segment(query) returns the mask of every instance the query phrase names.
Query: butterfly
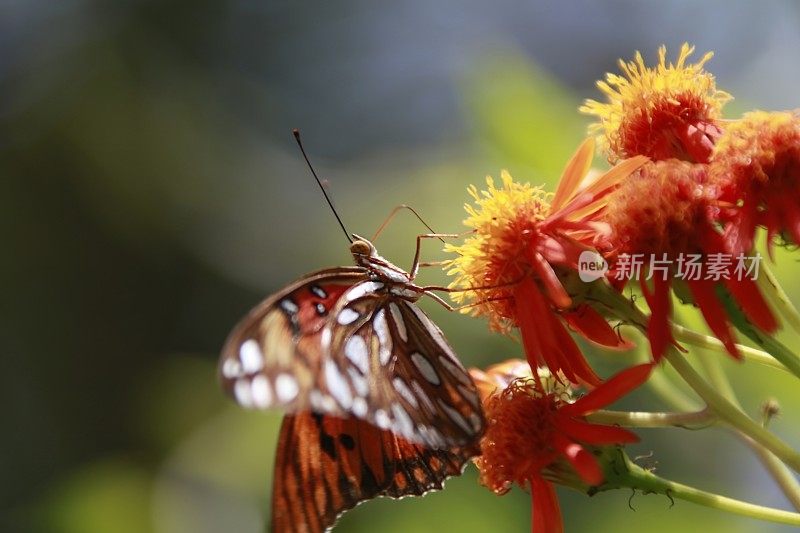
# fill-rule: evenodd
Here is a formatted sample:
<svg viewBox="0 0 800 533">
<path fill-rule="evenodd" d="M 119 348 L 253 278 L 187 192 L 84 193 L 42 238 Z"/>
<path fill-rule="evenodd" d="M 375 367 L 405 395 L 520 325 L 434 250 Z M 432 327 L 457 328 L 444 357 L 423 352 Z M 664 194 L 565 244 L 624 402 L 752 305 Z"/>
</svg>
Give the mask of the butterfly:
<svg viewBox="0 0 800 533">
<path fill-rule="evenodd" d="M 305 276 L 259 304 L 234 328 L 223 347 L 219 370 L 224 390 L 243 407 L 261 409 L 280 407 L 288 411 L 280 431 L 274 483 L 272 525 L 274 531 L 313 532 L 329 529 L 342 512 L 376 496 L 403 497 L 441 488 L 444 478 L 459 474 L 476 450 L 485 422 L 477 389 L 441 331 L 415 303 L 430 290 L 413 283 L 413 276 L 380 256 L 371 242 L 354 234 L 350 249 L 356 266 L 325 269 Z"/>
</svg>

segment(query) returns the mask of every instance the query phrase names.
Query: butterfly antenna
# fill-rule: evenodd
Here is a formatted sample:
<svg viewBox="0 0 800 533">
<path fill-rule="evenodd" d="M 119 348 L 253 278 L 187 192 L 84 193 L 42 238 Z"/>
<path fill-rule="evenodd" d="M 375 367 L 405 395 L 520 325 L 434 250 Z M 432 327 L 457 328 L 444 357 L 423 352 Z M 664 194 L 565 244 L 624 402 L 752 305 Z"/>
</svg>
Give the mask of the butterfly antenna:
<svg viewBox="0 0 800 533">
<path fill-rule="evenodd" d="M 307 155 L 301 140 L 299 129 L 293 129 L 292 133 L 311 172 L 319 186 L 330 208 L 349 242 L 352 243 L 352 239 L 334 206 L 326 190 L 314 169 Z"/>
</svg>

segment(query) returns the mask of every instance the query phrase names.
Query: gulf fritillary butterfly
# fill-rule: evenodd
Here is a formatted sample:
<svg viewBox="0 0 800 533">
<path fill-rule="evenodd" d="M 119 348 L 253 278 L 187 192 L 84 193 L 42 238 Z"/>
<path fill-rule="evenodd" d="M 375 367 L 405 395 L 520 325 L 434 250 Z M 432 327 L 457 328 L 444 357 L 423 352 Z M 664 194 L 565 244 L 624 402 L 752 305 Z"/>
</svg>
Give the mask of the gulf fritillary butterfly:
<svg viewBox="0 0 800 533">
<path fill-rule="evenodd" d="M 332 528 L 339 515 L 361 502 L 378 496 L 401 497 L 440 489 L 445 478 L 461 473 L 468 460 L 476 454 L 476 442 L 484 429 L 484 419 L 476 387 L 441 332 L 415 302 L 430 290 L 414 284 L 418 254 L 410 274 L 380 256 L 371 242 L 354 234 L 350 247 L 356 266 L 325 269 L 305 276 L 259 304 L 233 329 L 223 348 L 219 370 L 224 389 L 243 407 L 261 409 L 281 407 L 288 411 L 280 430 L 273 488 L 272 530 L 278 532 L 318 532 Z"/>
</svg>

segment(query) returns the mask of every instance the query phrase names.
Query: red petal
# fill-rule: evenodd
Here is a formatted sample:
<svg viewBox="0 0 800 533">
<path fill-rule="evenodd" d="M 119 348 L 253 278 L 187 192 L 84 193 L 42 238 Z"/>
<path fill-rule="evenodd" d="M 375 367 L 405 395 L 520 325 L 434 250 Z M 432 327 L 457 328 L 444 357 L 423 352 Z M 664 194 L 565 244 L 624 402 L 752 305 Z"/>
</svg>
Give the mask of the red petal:
<svg viewBox="0 0 800 533">
<path fill-rule="evenodd" d="M 558 500 L 554 486 L 540 477 L 531 478 L 532 511 L 532 533 L 563 533 L 563 522 Z"/>
<path fill-rule="evenodd" d="M 549 226 L 555 224 L 560 224 L 564 218 L 568 217 L 577 211 L 582 209 L 591 204 L 594 199 L 594 194 L 587 192 L 583 192 L 572 199 L 568 204 L 563 207 L 560 211 L 556 212 L 544 221 L 545 226 Z"/>
<path fill-rule="evenodd" d="M 568 162 L 564 170 L 558 187 L 551 203 L 551 208 L 554 213 L 560 210 L 566 203 L 570 199 L 575 195 L 579 188 L 579 186 L 591 167 L 594 151 L 595 142 L 593 137 L 589 137 L 583 142 Z"/>
<path fill-rule="evenodd" d="M 623 180 L 640 167 L 650 161 L 646 156 L 636 156 L 629 159 L 619 162 L 608 171 L 584 189 L 584 192 L 592 193 L 596 199 L 602 197 Z"/>
<path fill-rule="evenodd" d="M 569 369 L 571 375 L 573 375 L 572 382 L 578 384 L 586 384 L 592 387 L 598 386 L 602 381 L 588 364 L 580 349 L 565 327 L 556 317 L 551 315 L 551 327 L 556 337 L 557 344 L 552 348 L 558 355 L 562 363 L 561 366 L 563 370 Z M 576 381 L 574 377 L 578 378 Z"/>
<path fill-rule="evenodd" d="M 624 444 L 638 442 L 639 438 L 636 434 L 626 429 L 614 426 L 609 426 L 589 423 L 566 416 L 556 418 L 555 426 L 572 439 L 594 445 Z"/>
<path fill-rule="evenodd" d="M 736 279 L 725 280 L 725 285 L 734 297 L 744 313 L 751 322 L 767 333 L 773 333 L 778 327 L 777 320 L 763 297 L 756 284 L 753 280 L 746 277 L 740 280 Z"/>
<path fill-rule="evenodd" d="M 737 358 L 741 358 L 741 356 L 736 348 L 724 309 L 718 300 L 715 293 L 714 286 L 715 282 L 708 280 L 700 279 L 702 280 L 689 280 L 687 281 L 695 302 L 699 307 L 704 318 L 709 327 L 717 338 L 723 343 L 729 353 Z"/>
<path fill-rule="evenodd" d="M 573 311 L 562 315 L 569 325 L 588 339 L 602 346 L 619 349 L 629 349 L 633 347 L 633 344 L 621 338 L 613 328 L 608 323 L 605 318 L 590 306 L 584 304 L 579 306 Z"/>
<path fill-rule="evenodd" d="M 570 463 L 585 483 L 594 486 L 601 484 L 605 478 L 602 470 L 595 457 L 579 444 L 570 441 L 560 434 L 554 437 L 556 447 Z"/>
<path fill-rule="evenodd" d="M 572 302 L 571 298 L 564 288 L 550 264 L 544 258 L 539 252 L 532 252 L 531 262 L 536 272 L 539 276 L 550 299 L 557 308 L 566 308 L 570 306 Z"/>
<path fill-rule="evenodd" d="M 517 287 L 514 293 L 514 297 L 517 325 L 520 331 L 527 360 L 532 369 L 536 369 L 543 361 L 544 350 L 538 332 L 540 323 L 537 317 L 540 306 L 536 304 L 542 298 L 533 280 L 527 276 Z"/>
<path fill-rule="evenodd" d="M 580 398 L 573 403 L 563 406 L 560 411 L 571 416 L 583 415 L 604 407 L 617 400 L 639 386 L 646 381 L 655 363 L 646 363 L 627 368 L 607 380 L 601 385 Z"/>
<path fill-rule="evenodd" d="M 673 342 L 673 340 L 669 326 L 669 319 L 671 315 L 670 283 L 656 274 L 653 278 L 654 284 L 654 289 L 652 294 L 648 293 L 646 287 L 646 282 L 643 278 L 641 282 L 643 292 L 651 310 L 651 315 L 648 324 L 648 329 L 647 333 L 651 348 L 651 352 L 655 361 L 659 361 L 666 350 L 667 346 Z"/>
<path fill-rule="evenodd" d="M 749 252 L 752 247 L 756 226 L 757 203 L 752 201 L 746 202 L 736 211 L 735 220 L 725 228 L 725 239 L 727 248 L 735 254 Z"/>
</svg>

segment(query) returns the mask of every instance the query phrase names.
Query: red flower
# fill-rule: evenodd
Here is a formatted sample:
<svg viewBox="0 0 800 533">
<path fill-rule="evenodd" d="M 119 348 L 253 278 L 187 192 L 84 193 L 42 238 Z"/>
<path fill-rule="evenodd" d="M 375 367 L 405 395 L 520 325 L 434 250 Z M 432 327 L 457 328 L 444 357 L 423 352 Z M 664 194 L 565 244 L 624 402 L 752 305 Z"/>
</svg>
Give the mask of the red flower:
<svg viewBox="0 0 800 533">
<path fill-rule="evenodd" d="M 586 422 L 584 416 L 615 401 L 646 381 L 653 364 L 638 365 L 622 371 L 585 395 L 573 401 L 569 389 L 552 379 L 541 385 L 529 377 L 519 376 L 520 361 L 509 361 L 489 368 L 486 372 L 474 369 L 471 374 L 484 395 L 484 404 L 488 425 L 481 443 L 481 456 L 476 459 L 482 484 L 497 494 L 505 494 L 515 483 L 532 494 L 532 531 L 540 533 L 562 532 L 563 525 L 553 482 L 594 486 L 602 484 L 604 480 L 603 469 L 587 446 L 603 446 L 625 444 L 638 441 L 637 435 L 625 429 Z"/>
<path fill-rule="evenodd" d="M 737 264 L 733 259 L 721 271 L 720 276 L 709 276 L 708 267 L 713 257 L 735 257 L 716 225 L 718 189 L 709 185 L 706 166 L 672 159 L 648 164 L 629 177 L 610 197 L 603 217 L 613 229 L 614 254 L 641 255 L 646 261 L 667 259 L 669 272 L 652 272 L 653 290 L 647 286 L 643 268 L 640 280 L 642 289 L 651 311 L 648 333 L 653 357 L 658 360 L 673 340 L 669 324 L 671 316 L 670 289 L 682 259 L 695 254 L 701 258 L 696 276 L 683 277 L 694 302 L 699 308 L 709 327 L 732 355 L 739 357 L 724 308 L 717 294 L 717 285 L 721 284 L 729 291 L 749 320 L 767 333 L 777 329 L 777 322 L 753 280 L 735 272 Z"/>
<path fill-rule="evenodd" d="M 449 262 L 449 273 L 457 276 L 451 287 L 498 287 L 492 290 L 466 291 L 453 296 L 458 303 L 471 302 L 469 313 L 488 316 L 492 330 L 507 332 L 513 327 L 519 328 L 528 359 L 533 369 L 544 364 L 554 372 L 560 372 L 572 383 L 598 384 L 600 380 L 586 362 L 580 350 L 565 326 L 565 322 L 589 339 L 600 344 L 617 348 L 625 346 L 603 317 L 586 305 L 575 306 L 562 281 L 564 274 L 576 272 L 580 253 L 604 242 L 609 233 L 607 226 L 595 220 L 594 216 L 604 205 L 603 200 L 608 191 L 647 160 L 641 156 L 624 162 L 589 184 L 584 182 L 593 157 L 593 141 L 583 143 L 566 167 L 558 188 L 551 201 L 542 189 L 513 181 L 506 171 L 502 175 L 503 187 L 498 189 L 488 177 L 488 190 L 480 194 L 473 186 L 469 189 L 477 205 L 467 207 L 469 217 L 464 224 L 476 230 L 463 244 L 445 248 L 458 256 Z"/>
<path fill-rule="evenodd" d="M 659 64 L 649 69 L 638 51 L 633 62 L 619 61 L 623 75 L 608 74 L 605 81 L 598 81 L 597 86 L 607 97 L 607 103 L 588 99 L 579 111 L 598 117 L 598 122 L 590 126 L 590 131 L 597 134 L 612 163 L 621 158 L 644 155 L 654 160 L 675 158 L 698 163 L 706 163 L 721 132 L 720 123 L 722 106 L 732 98 L 727 93 L 717 90 L 713 76 L 704 69 L 704 65 L 714 55 L 709 52 L 696 63 L 687 65 L 687 60 L 695 48 L 684 42 L 676 63 L 667 63 L 665 46 L 659 48 Z"/>
<path fill-rule="evenodd" d="M 737 252 L 749 252 L 752 248 L 756 226 L 761 225 L 767 229 L 770 253 L 775 235 L 783 231 L 795 244 L 800 244 L 800 116 L 790 112 L 778 112 L 770 113 L 757 111 L 745 114 L 742 120 L 732 123 L 716 146 L 710 168 L 711 177 L 723 187 L 723 198 L 736 207 L 725 211 L 732 223 L 726 228 L 726 237 L 731 248 Z"/>
</svg>

